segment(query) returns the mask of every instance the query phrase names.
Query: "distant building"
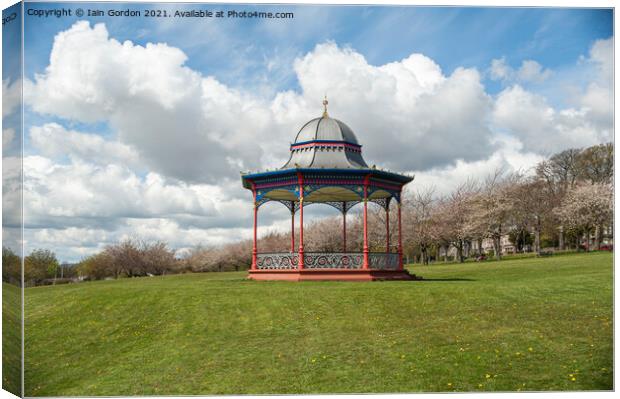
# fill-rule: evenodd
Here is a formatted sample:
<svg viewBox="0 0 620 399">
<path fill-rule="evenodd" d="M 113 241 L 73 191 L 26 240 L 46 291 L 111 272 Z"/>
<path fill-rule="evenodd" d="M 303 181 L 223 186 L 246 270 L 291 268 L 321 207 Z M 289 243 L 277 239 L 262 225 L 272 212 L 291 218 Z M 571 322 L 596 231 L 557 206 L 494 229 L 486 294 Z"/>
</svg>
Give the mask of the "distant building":
<svg viewBox="0 0 620 399">
<path fill-rule="evenodd" d="M 478 240 L 466 241 L 463 250 L 464 257 L 472 257 L 482 253 L 486 255 L 493 253 L 495 249 L 493 244 L 493 240 L 489 238 L 484 238 L 481 242 L 482 251 L 479 251 L 479 245 Z M 613 248 L 613 230 L 612 226 L 607 226 L 602 229 L 601 234 L 600 243 L 601 247 Z M 515 245 L 510 241 L 509 234 L 507 233 L 501 236 L 500 244 L 501 254 L 513 254 L 517 252 Z M 457 256 L 457 249 L 452 246 L 448 247 L 444 246 L 439 248 L 439 258 L 446 256 L 446 250 L 448 257 L 453 258 Z M 582 237 L 580 241 L 580 245 L 594 250 L 595 242 L 595 232 L 590 233 L 589 242 L 589 246 L 586 236 Z M 534 245 L 525 245 L 522 252 L 530 252 L 534 251 Z M 574 242 L 572 243 L 565 243 L 567 247 L 574 247 Z M 552 248 L 555 249 L 565 249 L 563 248 Z"/>
</svg>

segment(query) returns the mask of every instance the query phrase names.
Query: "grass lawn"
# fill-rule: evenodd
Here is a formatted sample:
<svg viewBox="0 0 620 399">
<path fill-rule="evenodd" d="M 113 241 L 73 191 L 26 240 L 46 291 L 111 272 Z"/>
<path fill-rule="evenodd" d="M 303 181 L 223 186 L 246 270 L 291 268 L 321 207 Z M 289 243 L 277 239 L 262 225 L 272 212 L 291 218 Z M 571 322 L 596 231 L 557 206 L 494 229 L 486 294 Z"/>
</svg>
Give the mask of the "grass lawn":
<svg viewBox="0 0 620 399">
<path fill-rule="evenodd" d="M 612 351 L 612 256 L 609 252 L 474 264 L 415 267 L 411 270 L 427 281 L 358 283 L 350 282 L 246 282 L 244 273 L 212 273 L 118 280 L 25 289 L 26 337 L 26 396 L 278 393 L 578 390 L 609 390 L 613 389 Z"/>
<path fill-rule="evenodd" d="M 2 317 L 2 360 L 3 364 L 2 375 L 2 388 L 16 395 L 21 396 L 21 293 L 20 287 L 2 282 L 2 302 L 3 306 Z"/>
</svg>

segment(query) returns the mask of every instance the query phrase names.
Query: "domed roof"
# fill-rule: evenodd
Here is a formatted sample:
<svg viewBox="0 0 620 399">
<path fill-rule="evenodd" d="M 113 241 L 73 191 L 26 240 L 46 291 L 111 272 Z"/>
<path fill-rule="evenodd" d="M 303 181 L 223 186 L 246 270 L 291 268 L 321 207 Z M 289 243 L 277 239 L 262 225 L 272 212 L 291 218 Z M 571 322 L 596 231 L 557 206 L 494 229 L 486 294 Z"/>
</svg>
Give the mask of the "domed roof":
<svg viewBox="0 0 620 399">
<path fill-rule="evenodd" d="M 327 111 L 327 98 L 323 103 L 325 108 L 322 117 L 312 119 L 301 127 L 290 149 L 291 155 L 288 161 L 281 169 L 302 168 L 329 169 L 368 169 L 367 165 L 361 154 L 361 146 L 352 130 L 343 122 L 329 117 Z"/>
<path fill-rule="evenodd" d="M 365 198 L 378 201 L 393 197 L 400 201 L 400 193 L 404 185 L 412 181 L 412 177 L 369 167 L 362 156 L 362 148 L 353 132 L 345 123 L 330 117 L 327 112 L 327 99 L 323 100 L 324 109 L 322 117 L 315 118 L 304 124 L 297 133 L 294 143 L 290 145 L 290 158 L 281 169 L 252 173 L 242 173 L 243 187 L 253 190 L 254 200 L 257 206 L 269 200 L 283 202 L 293 213 L 300 204 L 302 191 L 304 200 L 310 203 L 340 203 L 346 212 L 347 203 L 353 204 Z M 369 193 L 361 189 L 361 185 L 373 187 Z"/>
<path fill-rule="evenodd" d="M 295 144 L 308 142 L 317 140 L 330 141 L 341 141 L 353 144 L 358 144 L 357 138 L 351 129 L 343 122 L 337 119 L 333 119 L 326 115 L 322 117 L 312 119 L 303 126 L 298 133 L 295 140 Z"/>
</svg>

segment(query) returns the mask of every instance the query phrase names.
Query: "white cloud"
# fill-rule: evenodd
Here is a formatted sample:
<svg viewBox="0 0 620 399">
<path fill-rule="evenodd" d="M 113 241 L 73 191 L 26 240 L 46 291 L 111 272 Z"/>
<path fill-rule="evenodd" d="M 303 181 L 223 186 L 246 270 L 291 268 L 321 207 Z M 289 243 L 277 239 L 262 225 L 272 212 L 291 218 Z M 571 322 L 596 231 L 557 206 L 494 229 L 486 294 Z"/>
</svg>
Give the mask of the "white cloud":
<svg viewBox="0 0 620 399">
<path fill-rule="evenodd" d="M 8 80 L 2 80 L 2 116 L 3 118 L 9 115 L 13 112 L 20 106 L 21 102 L 21 80 L 17 80 L 12 82 L 12 83 Z"/>
<path fill-rule="evenodd" d="M 39 247 L 44 248 L 55 248 L 59 258 L 64 261 L 78 261 L 84 257 L 101 250 L 106 246 L 128 238 L 144 240 L 149 242 L 160 241 L 166 242 L 172 249 L 181 250 L 200 245 L 219 245 L 228 242 L 251 238 L 252 230 L 245 228 L 223 229 L 225 228 L 204 229 L 181 226 L 177 221 L 165 218 L 154 218 L 152 219 L 129 219 L 123 224 L 113 230 L 79 227 L 72 227 L 60 229 L 52 228 L 47 228 L 35 230 L 25 230 L 25 240 L 29 250 Z"/>
<path fill-rule="evenodd" d="M 600 79 L 607 83 L 612 82 L 613 76 L 613 38 L 609 38 L 595 41 L 590 50 L 589 55 L 589 62 L 594 63 L 600 72 L 599 79 Z"/>
<path fill-rule="evenodd" d="M 596 41 L 589 52 L 590 57 L 585 61 L 593 68 L 593 79 L 588 85 L 581 99 L 580 104 L 588 114 L 588 118 L 594 122 L 599 130 L 611 130 L 613 122 L 613 38 Z"/>
<path fill-rule="evenodd" d="M 215 182 L 223 177 L 233 177 L 236 173 L 236 164 L 230 165 L 225 157 L 234 151 L 245 167 L 257 167 L 261 152 L 247 138 L 248 132 L 267 134 L 269 117 L 266 106 L 260 106 L 260 101 L 247 94 L 238 93 L 219 84 L 212 78 L 206 78 L 185 66 L 186 56 L 179 49 L 162 44 L 135 45 L 129 41 L 122 43 L 110 38 L 104 24 L 91 25 L 83 20 L 55 37 L 49 64 L 44 73 L 36 75 L 35 81 L 25 84 L 26 101 L 36 112 L 56 115 L 66 119 L 87 122 L 105 121 L 116 132 L 121 142 L 138 149 L 146 167 L 168 176 L 194 182 Z"/>
<path fill-rule="evenodd" d="M 22 168 L 21 170 L 22 162 L 21 157 L 11 156 L 3 156 L 2 161 L 2 219 L 3 227 L 21 228 L 22 206 L 21 198 L 22 190 Z"/>
<path fill-rule="evenodd" d="M 523 60 L 521 66 L 516 70 L 507 64 L 505 57 L 491 60 L 491 65 L 488 72 L 492 80 L 499 80 L 508 83 L 512 82 L 533 83 L 541 83 L 549 78 L 553 73 L 548 69 L 543 68 L 541 64 L 533 60 Z"/>
<path fill-rule="evenodd" d="M 545 98 L 525 90 L 520 86 L 516 85 L 506 89 L 499 94 L 496 101 L 492 120 L 496 127 L 520 139 L 523 143 L 526 150 L 550 154 L 562 149 L 588 146 L 612 139 L 609 130 L 600 131 L 588 120 L 586 112 L 582 110 L 569 109 L 557 111 L 548 104 Z"/>
<path fill-rule="evenodd" d="M 552 72 L 548 69 L 544 69 L 539 63 L 533 60 L 524 60 L 521 66 L 517 72 L 518 80 L 526 82 L 541 82 L 545 80 L 550 76 Z"/>
<path fill-rule="evenodd" d="M 529 91 L 518 85 L 509 86 L 497 95 L 493 112 L 492 122 L 498 130 L 511 134 L 522 141 L 526 150 L 549 155 L 554 152 L 569 148 L 579 148 L 613 140 L 613 78 L 611 70 L 613 52 L 611 39 L 596 41 L 591 48 L 589 58 L 582 60 L 575 66 L 576 70 L 566 76 L 569 80 L 575 75 L 589 77 L 589 82 L 582 91 L 574 91 L 573 98 L 574 107 L 559 109 L 552 106 L 542 95 Z M 566 85 L 574 84 L 570 81 Z"/>
<path fill-rule="evenodd" d="M 3 149 L 7 148 L 13 141 L 15 137 L 15 130 L 12 128 L 2 129 L 2 145 Z"/>
<path fill-rule="evenodd" d="M 31 128 L 30 133 L 30 141 L 33 148 L 40 154 L 52 158 L 59 158 L 65 156 L 69 156 L 70 158 L 96 164 L 120 163 L 129 166 L 135 166 L 139 165 L 137 152 L 129 146 L 115 141 L 107 141 L 99 135 L 95 134 L 88 134 L 66 129 L 62 126 L 56 123 L 49 123 L 42 126 L 36 126 Z"/>
<path fill-rule="evenodd" d="M 505 56 L 499 59 L 494 59 L 491 61 L 491 65 L 489 70 L 491 79 L 496 80 L 506 80 L 511 79 L 514 72 L 510 66 L 506 64 Z"/>
<path fill-rule="evenodd" d="M 408 190 L 416 190 L 434 186 L 437 195 L 447 194 L 469 179 L 481 181 L 496 170 L 501 170 L 507 173 L 514 172 L 529 174 L 537 163 L 543 160 L 543 156 L 533 153 L 523 151 L 523 144 L 517 139 L 500 135 L 494 139 L 498 149 L 492 155 L 485 159 L 471 162 L 466 162 L 462 160 L 457 160 L 455 165 L 428 170 L 415 173 L 415 180 L 408 186 Z"/>
<path fill-rule="evenodd" d="M 202 184 L 198 185 L 179 182 L 169 182 L 161 176 L 150 171 L 143 179 L 129 169 L 120 165 L 99 165 L 77 161 L 70 164 L 58 164 L 47 158 L 40 156 L 29 156 L 24 158 L 24 172 L 26 177 L 24 185 L 24 200 L 27 211 L 25 224 L 30 225 L 38 225 L 44 221 L 49 224 L 49 219 L 62 218 L 63 224 L 83 223 L 83 219 L 94 218 L 141 218 L 184 215 L 206 216 L 216 216 L 221 201 L 226 199 L 221 187 Z"/>
<path fill-rule="evenodd" d="M 421 169 L 452 162 L 456 157 L 471 160 L 487 156 L 491 151 L 488 138 L 492 135 L 484 121 L 490 111 L 491 103 L 482 86 L 478 72 L 474 69 L 457 68 L 450 76 L 443 75 L 439 66 L 426 56 L 414 54 L 401 61 L 379 66 L 369 65 L 362 55 L 351 49 L 339 47 L 332 43 L 320 44 L 311 52 L 296 61 L 295 69 L 303 93 L 284 92 L 277 96 L 272 107 L 276 122 L 290 124 L 307 120 L 309 115 L 317 115 L 315 103 L 327 92 L 330 102 L 330 115 L 346 122 L 357 134 L 360 141 L 364 146 L 364 153 L 368 162 L 396 169 Z M 414 155 L 414 148 L 426 149 Z M 457 145 L 446 145 L 446 143 L 460 143 Z"/>
</svg>

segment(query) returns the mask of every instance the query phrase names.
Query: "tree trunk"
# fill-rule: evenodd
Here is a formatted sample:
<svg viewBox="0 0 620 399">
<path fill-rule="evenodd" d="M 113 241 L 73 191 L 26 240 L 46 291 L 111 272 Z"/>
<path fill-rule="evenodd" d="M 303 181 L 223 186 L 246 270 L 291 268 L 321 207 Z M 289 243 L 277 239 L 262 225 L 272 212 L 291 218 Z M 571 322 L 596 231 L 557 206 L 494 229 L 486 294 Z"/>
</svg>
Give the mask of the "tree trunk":
<svg viewBox="0 0 620 399">
<path fill-rule="evenodd" d="M 495 257 L 497 261 L 501 260 L 501 236 L 499 237 L 495 237 L 493 238 L 495 253 Z"/>
<path fill-rule="evenodd" d="M 499 223 L 498 230 L 497 247 L 496 258 L 498 261 L 501 260 L 501 247 L 502 229 L 502 225 L 500 224 Z"/>
<path fill-rule="evenodd" d="M 448 251 L 449 247 L 445 246 L 442 246 L 442 247 L 444 250 L 444 262 L 447 263 L 448 261 Z"/>
<path fill-rule="evenodd" d="M 482 238 L 480 238 L 476 241 L 478 241 L 478 255 L 481 256 L 483 255 L 483 251 L 482 246 L 483 241 Z"/>
<path fill-rule="evenodd" d="M 541 224 L 540 217 L 536 216 L 535 237 L 535 250 L 537 255 L 540 256 L 541 252 L 540 234 L 541 228 Z"/>
<path fill-rule="evenodd" d="M 596 225 L 595 228 L 595 238 L 594 236 L 595 244 L 595 248 L 596 250 L 600 250 L 600 234 L 601 230 L 599 225 Z"/>
<path fill-rule="evenodd" d="M 559 248 L 560 250 L 564 250 L 564 235 L 563 226 L 560 226 L 559 229 Z"/>
</svg>

